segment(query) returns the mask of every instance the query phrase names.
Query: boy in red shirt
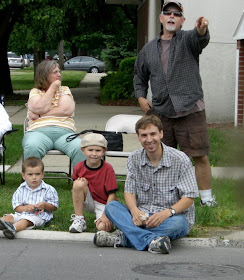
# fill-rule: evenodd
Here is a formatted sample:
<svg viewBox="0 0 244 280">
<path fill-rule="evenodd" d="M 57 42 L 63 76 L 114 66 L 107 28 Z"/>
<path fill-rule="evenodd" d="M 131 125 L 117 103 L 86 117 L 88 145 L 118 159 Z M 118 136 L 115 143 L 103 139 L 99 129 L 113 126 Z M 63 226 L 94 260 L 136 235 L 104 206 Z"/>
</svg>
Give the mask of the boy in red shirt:
<svg viewBox="0 0 244 280">
<path fill-rule="evenodd" d="M 70 233 L 75 233 L 84 232 L 86 229 L 86 222 L 82 211 L 86 210 L 97 215 L 95 221 L 97 230 L 110 231 L 113 225 L 104 213 L 105 205 L 112 200 L 117 200 L 116 195 L 116 191 L 118 190 L 115 173 L 111 165 L 102 159 L 107 149 L 107 141 L 102 134 L 91 133 L 84 136 L 81 143 L 81 151 L 86 156 L 86 160 L 75 165 L 72 177 L 74 181 L 73 186 L 73 203 L 75 214 L 70 215 L 73 222 L 69 229 Z"/>
</svg>

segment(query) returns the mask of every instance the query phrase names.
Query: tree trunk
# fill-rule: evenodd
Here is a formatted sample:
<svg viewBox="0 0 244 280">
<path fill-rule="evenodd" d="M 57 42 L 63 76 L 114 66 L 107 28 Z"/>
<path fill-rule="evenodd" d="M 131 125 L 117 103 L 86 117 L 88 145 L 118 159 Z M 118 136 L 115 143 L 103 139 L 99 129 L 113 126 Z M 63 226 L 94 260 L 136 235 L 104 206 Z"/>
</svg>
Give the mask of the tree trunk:
<svg viewBox="0 0 244 280">
<path fill-rule="evenodd" d="M 14 94 L 11 81 L 9 65 L 8 66 L 7 51 L 7 43 L 5 47 L 3 44 L 3 42 L 0 38 L 1 43 L 0 46 L 0 64 L 1 68 L 0 83 L 0 94 L 1 96 L 12 95 Z"/>
<path fill-rule="evenodd" d="M 58 63 L 59 61 L 59 66 L 61 70 L 64 70 L 64 49 L 63 40 L 61 40 L 58 46 L 58 53 L 59 59 Z"/>
<path fill-rule="evenodd" d="M 7 95 L 14 95 L 13 91 L 10 74 L 10 70 L 9 68 L 7 56 L 8 46 L 8 42 L 10 34 L 12 30 L 12 28 L 10 28 L 9 24 L 8 13 L 6 16 L 6 11 L 1 9 L 0 14 L 0 64 L 1 68 L 0 83 L 0 95 L 6 96 Z"/>
<path fill-rule="evenodd" d="M 72 53 L 72 57 L 74 57 L 78 55 L 78 49 L 73 42 L 71 48 Z"/>
<path fill-rule="evenodd" d="M 22 13 L 24 6 L 19 6 L 15 3 L 8 5 L 2 10 L 0 10 L 0 65 L 1 69 L 0 82 L 0 95 L 12 95 L 14 94 L 11 81 L 10 71 L 7 58 L 8 44 L 9 38 L 15 24 L 18 18 Z"/>
<path fill-rule="evenodd" d="M 36 44 L 34 47 L 34 76 L 35 78 L 36 69 L 37 65 L 42 61 L 45 59 L 45 50 L 39 50 L 38 46 Z"/>
</svg>

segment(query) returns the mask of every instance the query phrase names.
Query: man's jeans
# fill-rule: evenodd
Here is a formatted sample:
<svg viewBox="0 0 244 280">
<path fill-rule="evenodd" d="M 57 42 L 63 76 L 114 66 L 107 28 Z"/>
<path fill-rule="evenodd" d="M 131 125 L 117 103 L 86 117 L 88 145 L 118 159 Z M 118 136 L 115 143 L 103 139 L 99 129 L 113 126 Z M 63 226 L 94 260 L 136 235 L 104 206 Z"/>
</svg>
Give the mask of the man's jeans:
<svg viewBox="0 0 244 280">
<path fill-rule="evenodd" d="M 121 230 L 124 234 L 123 247 L 133 247 L 139 250 L 146 250 L 152 240 L 158 237 L 163 236 L 168 236 L 172 240 L 184 237 L 188 231 L 188 224 L 186 219 L 183 214 L 179 214 L 169 218 L 165 220 L 162 224 L 157 227 L 151 228 L 141 227 L 135 226 L 132 220 L 132 216 L 128 208 L 124 205 L 116 201 L 112 201 L 106 205 L 105 209 L 105 213 L 109 220 Z"/>
</svg>

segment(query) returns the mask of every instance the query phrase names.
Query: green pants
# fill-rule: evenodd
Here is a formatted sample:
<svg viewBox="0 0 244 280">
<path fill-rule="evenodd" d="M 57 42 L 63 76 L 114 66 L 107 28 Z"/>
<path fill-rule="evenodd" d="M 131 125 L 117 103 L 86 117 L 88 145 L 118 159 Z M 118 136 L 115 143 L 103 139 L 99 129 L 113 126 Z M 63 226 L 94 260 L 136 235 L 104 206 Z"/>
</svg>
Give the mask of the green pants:
<svg viewBox="0 0 244 280">
<path fill-rule="evenodd" d="M 57 127 L 53 126 L 46 127 L 37 129 L 26 132 L 22 141 L 22 143 L 24 154 L 24 159 L 31 157 L 36 157 L 42 159 L 46 155 L 47 151 L 54 149 L 62 152 L 71 158 L 72 164 L 74 166 L 79 162 L 85 160 L 85 156 L 82 154 L 80 146 L 81 142 L 81 138 L 76 138 L 70 142 L 66 142 L 66 137 L 74 133 L 72 130 Z"/>
</svg>

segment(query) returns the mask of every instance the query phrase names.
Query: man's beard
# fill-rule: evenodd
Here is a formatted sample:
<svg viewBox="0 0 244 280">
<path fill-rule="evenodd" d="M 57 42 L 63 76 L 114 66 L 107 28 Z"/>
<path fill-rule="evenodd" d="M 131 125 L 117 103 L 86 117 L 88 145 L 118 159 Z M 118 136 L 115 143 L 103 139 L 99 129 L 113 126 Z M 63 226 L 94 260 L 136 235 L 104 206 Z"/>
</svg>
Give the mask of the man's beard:
<svg viewBox="0 0 244 280">
<path fill-rule="evenodd" d="M 172 25 L 170 25 L 167 23 L 165 27 L 166 30 L 170 32 L 175 32 L 176 30 L 176 24 Z"/>
</svg>

